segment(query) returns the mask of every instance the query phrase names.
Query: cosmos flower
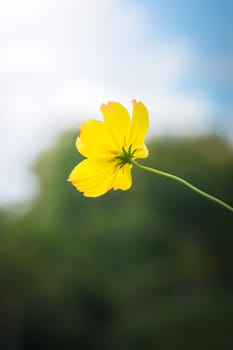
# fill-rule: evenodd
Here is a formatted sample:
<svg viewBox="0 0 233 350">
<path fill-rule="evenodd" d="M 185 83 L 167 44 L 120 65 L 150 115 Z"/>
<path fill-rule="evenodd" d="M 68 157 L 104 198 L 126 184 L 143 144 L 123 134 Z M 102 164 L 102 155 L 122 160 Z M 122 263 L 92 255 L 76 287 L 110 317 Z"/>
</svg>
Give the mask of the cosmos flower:
<svg viewBox="0 0 233 350">
<path fill-rule="evenodd" d="M 77 139 L 76 144 L 77 149 L 86 159 L 80 162 L 69 175 L 68 180 L 81 192 L 88 197 L 98 197 L 113 189 L 127 190 L 131 187 L 132 183 L 131 169 L 133 165 L 132 162 L 137 158 L 146 158 L 148 154 L 147 146 L 143 143 L 149 127 L 149 119 L 147 110 L 143 103 L 133 100 L 132 119 L 124 106 L 117 102 L 109 102 L 101 106 L 100 110 L 105 121 L 89 120 L 85 121 L 81 126 L 80 131 L 80 135 Z"/>
</svg>

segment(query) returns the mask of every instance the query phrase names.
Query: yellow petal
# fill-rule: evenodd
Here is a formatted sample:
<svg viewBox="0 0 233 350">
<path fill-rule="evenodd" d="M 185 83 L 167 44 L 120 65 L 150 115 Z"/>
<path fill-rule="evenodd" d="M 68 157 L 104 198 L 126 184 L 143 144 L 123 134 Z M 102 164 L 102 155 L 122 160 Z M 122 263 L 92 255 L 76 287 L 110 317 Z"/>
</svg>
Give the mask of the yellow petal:
<svg viewBox="0 0 233 350">
<path fill-rule="evenodd" d="M 85 196 L 92 197 L 96 197 L 100 196 L 104 194 L 112 188 L 113 181 L 115 174 L 116 168 L 114 162 L 107 162 L 102 160 L 98 160 L 86 159 L 77 165 L 73 170 L 69 176 L 68 181 L 72 182 L 72 183 L 79 191 L 84 193 Z"/>
<path fill-rule="evenodd" d="M 136 158 L 147 158 L 149 153 L 146 145 L 144 144 L 140 146 L 137 146 L 137 150 L 135 151 L 134 156 Z"/>
<path fill-rule="evenodd" d="M 119 166 L 117 169 L 117 173 L 115 178 L 113 182 L 113 189 L 115 190 L 119 189 L 123 190 L 127 190 L 131 187 L 132 183 L 132 179 L 131 172 L 132 165 L 130 164 L 125 164 L 124 166 L 120 168 Z"/>
<path fill-rule="evenodd" d="M 148 130 L 149 126 L 149 118 L 147 109 L 143 103 L 142 102 L 138 102 L 135 100 L 133 100 L 132 103 L 133 104 L 132 121 L 130 134 L 129 141 L 129 145 L 133 144 L 133 148 L 137 148 L 142 146 L 144 143 L 144 139 Z"/>
<path fill-rule="evenodd" d="M 117 151 L 116 152 L 117 147 L 103 122 L 98 121 L 94 120 L 88 120 L 82 124 L 80 128 L 80 137 L 78 137 L 76 142 L 76 146 L 79 152 L 84 156 L 88 158 L 102 158 L 111 157 L 111 155 L 115 155 Z"/>
<path fill-rule="evenodd" d="M 126 148 L 130 130 L 130 117 L 128 112 L 125 108 L 124 106 L 117 102 L 108 102 L 107 104 L 103 104 L 100 109 L 100 110 L 103 115 L 105 124 L 109 132 L 112 136 L 112 137 L 118 145 L 120 151 L 121 149 L 122 151 L 122 147 Z"/>
</svg>

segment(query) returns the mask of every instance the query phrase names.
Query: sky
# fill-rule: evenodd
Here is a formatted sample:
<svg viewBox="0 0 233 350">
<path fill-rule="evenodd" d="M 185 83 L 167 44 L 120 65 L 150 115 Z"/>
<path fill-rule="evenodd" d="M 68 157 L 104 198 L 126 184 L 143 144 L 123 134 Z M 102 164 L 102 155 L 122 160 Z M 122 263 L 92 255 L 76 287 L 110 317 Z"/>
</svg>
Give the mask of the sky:
<svg viewBox="0 0 233 350">
<path fill-rule="evenodd" d="M 64 129 L 76 128 L 78 133 L 80 123 L 88 118 L 101 119 L 99 108 L 102 103 L 111 100 L 119 101 L 131 110 L 131 100 L 135 98 L 144 102 L 150 113 L 150 136 L 156 137 L 161 134 L 184 135 L 197 135 L 210 132 L 216 132 L 232 140 L 233 132 L 233 1 L 204 0 L 188 1 L 182 0 L 144 1 L 116 0 L 9 0 L 0 2 L 0 161 L 1 165 L 0 182 L 0 206 L 29 198 L 36 193 L 36 180 L 30 172 L 29 167 L 41 150 L 53 144 L 56 136 Z"/>
</svg>

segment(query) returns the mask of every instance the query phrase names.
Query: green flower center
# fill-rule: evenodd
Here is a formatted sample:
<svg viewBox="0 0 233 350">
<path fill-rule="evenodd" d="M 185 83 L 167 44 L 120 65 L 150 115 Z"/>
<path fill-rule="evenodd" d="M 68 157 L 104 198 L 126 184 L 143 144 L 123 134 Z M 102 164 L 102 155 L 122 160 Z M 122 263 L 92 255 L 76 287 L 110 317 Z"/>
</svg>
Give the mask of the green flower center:
<svg viewBox="0 0 233 350">
<path fill-rule="evenodd" d="M 121 155 L 116 157 L 120 162 L 117 164 L 121 167 L 120 168 L 124 166 L 126 164 L 131 164 L 132 162 L 133 157 L 134 159 L 134 155 L 137 149 L 132 150 L 132 145 L 130 145 L 128 149 L 128 152 L 123 146 L 122 149 L 122 153 Z"/>
</svg>

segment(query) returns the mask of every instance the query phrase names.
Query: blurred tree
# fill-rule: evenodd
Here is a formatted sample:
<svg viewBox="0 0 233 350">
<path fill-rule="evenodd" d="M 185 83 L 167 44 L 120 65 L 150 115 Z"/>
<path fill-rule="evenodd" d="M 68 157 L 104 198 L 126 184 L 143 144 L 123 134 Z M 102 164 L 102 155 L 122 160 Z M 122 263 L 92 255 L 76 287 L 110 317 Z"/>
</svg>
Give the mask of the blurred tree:
<svg viewBox="0 0 233 350">
<path fill-rule="evenodd" d="M 177 349 L 220 349 L 233 346 L 232 333 L 233 320 L 232 227 L 232 214 L 176 183 L 133 168 L 133 187 L 127 192 L 113 191 L 97 199 L 86 199 L 66 181 L 69 172 L 81 159 L 74 146 L 76 132 L 67 132 L 60 136 L 56 145 L 39 156 L 33 168 L 40 181 L 40 191 L 26 214 L 9 221 L 5 213 L 0 216 L 0 290 L 2 330 L 6 330 L 1 337 L 3 350 L 14 349 L 139 349 L 155 348 L 159 350 Z M 202 138 L 184 139 L 163 138 L 149 143 L 150 157 L 144 162 L 151 166 L 181 176 L 210 193 L 232 204 L 233 184 L 233 153 L 231 147 L 218 137 L 210 135 Z"/>
</svg>

